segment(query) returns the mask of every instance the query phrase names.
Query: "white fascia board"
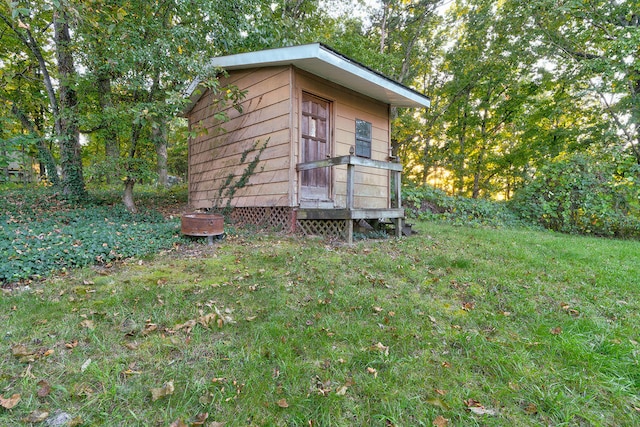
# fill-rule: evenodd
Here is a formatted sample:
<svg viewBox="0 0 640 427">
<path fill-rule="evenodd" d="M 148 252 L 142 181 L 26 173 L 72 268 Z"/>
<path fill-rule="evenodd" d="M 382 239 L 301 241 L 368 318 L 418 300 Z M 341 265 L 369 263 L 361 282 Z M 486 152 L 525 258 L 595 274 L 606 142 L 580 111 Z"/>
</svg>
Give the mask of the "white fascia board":
<svg viewBox="0 0 640 427">
<path fill-rule="evenodd" d="M 429 98 L 370 69 L 335 52 L 319 43 L 237 54 L 214 58 L 209 63 L 210 68 L 221 68 L 229 71 L 249 68 L 291 65 L 338 84 L 393 106 L 402 107 L 424 108 L 430 106 Z M 191 84 L 186 92 L 191 101 L 184 112 L 189 111 L 201 96 L 202 88 L 198 88 L 200 82 L 197 78 Z"/>
</svg>

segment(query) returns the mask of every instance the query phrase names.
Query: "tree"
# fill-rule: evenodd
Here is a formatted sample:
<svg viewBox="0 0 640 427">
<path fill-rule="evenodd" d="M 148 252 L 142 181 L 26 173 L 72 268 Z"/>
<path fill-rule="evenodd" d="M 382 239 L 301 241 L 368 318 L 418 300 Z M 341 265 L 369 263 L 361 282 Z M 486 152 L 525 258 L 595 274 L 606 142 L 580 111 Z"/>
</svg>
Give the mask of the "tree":
<svg viewBox="0 0 640 427">
<path fill-rule="evenodd" d="M 600 100 L 604 111 L 608 114 L 622 136 L 621 145 L 628 146 L 640 165 L 640 5 L 637 1 L 597 0 L 572 0 L 568 1 L 550 0 L 537 0 L 513 9 L 529 17 L 528 26 L 531 31 L 535 31 L 543 42 L 547 45 L 566 76 L 586 82 L 591 95 Z"/>
<path fill-rule="evenodd" d="M 167 168 L 167 124 L 183 105 L 182 89 L 198 75 L 204 75 L 206 62 L 212 55 L 218 54 L 241 38 L 245 14 L 243 2 L 228 3 L 201 1 L 190 2 L 170 1 L 160 3 L 138 2 L 122 4 L 116 1 L 103 0 L 84 5 L 82 23 L 78 37 L 83 49 L 82 59 L 88 70 L 83 79 L 85 88 L 84 123 L 86 130 L 103 142 L 105 155 L 101 169 L 116 170 L 124 185 L 123 202 L 130 211 L 136 210 L 133 194 L 135 183 L 150 179 L 155 173 L 161 185 L 166 184 Z"/>
<path fill-rule="evenodd" d="M 48 96 L 49 106 L 54 122 L 54 133 L 59 146 L 62 170 L 61 188 L 64 194 L 81 198 L 85 196 L 85 191 L 80 153 L 79 136 L 75 111 L 77 104 L 75 88 L 76 73 L 72 51 L 70 32 L 70 23 L 73 17 L 68 13 L 72 10 L 66 2 L 56 1 L 53 5 L 39 4 L 29 9 L 17 2 L 9 3 L 8 8 L 0 11 L 0 19 L 17 40 L 21 43 L 25 52 L 34 58 L 38 65 L 44 87 Z M 49 63 L 45 58 L 44 47 L 53 46 L 56 53 L 58 91 L 54 86 Z"/>
</svg>

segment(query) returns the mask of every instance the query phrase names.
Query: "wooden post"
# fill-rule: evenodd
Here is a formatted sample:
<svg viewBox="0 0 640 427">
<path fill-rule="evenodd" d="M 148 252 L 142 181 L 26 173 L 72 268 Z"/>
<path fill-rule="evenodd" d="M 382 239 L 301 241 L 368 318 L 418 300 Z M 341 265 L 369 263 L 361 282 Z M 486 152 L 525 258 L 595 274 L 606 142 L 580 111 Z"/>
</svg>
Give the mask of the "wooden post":
<svg viewBox="0 0 640 427">
<path fill-rule="evenodd" d="M 355 165 L 349 163 L 347 166 L 347 183 L 346 206 L 347 210 L 353 209 L 354 201 L 354 192 L 355 170 Z M 345 229 L 347 244 L 353 244 L 353 219 L 347 219 L 346 230 Z"/>
<path fill-rule="evenodd" d="M 346 219 L 345 235 L 346 241 L 348 245 L 352 245 L 353 243 L 353 220 L 351 219 Z"/>
<path fill-rule="evenodd" d="M 394 172 L 395 176 L 395 195 L 396 201 L 395 199 L 396 204 L 395 208 L 401 208 L 401 172 Z"/>
<path fill-rule="evenodd" d="M 396 208 L 401 209 L 401 172 L 394 172 L 395 176 L 395 190 L 396 204 Z M 397 238 L 402 237 L 403 219 L 398 217 L 395 221 L 395 226 L 396 230 L 395 234 Z"/>
<path fill-rule="evenodd" d="M 347 173 L 346 206 L 347 210 L 353 209 L 354 199 L 354 192 L 355 170 L 355 165 L 349 163 L 347 166 Z"/>
</svg>

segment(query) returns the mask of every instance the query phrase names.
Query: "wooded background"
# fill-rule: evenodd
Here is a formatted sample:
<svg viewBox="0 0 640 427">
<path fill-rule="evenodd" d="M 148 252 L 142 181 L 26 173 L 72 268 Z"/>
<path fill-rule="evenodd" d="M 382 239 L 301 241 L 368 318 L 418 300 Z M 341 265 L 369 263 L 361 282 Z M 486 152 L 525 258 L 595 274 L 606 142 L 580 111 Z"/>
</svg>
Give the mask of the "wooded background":
<svg viewBox="0 0 640 427">
<path fill-rule="evenodd" d="M 591 201 L 603 216 L 617 209 L 622 215 L 637 214 L 640 167 L 640 2 L 611 0 L 474 0 L 440 1 L 431 0 L 325 1 L 296 0 L 180 1 L 37 0 L 0 3 L 0 167 L 8 179 L 8 165 L 23 153 L 38 160 L 40 176 L 70 196 L 83 198 L 87 185 L 123 182 L 125 204 L 134 211 L 133 188 L 136 182 L 155 182 L 167 186 L 168 175 L 185 177 L 188 132 L 178 114 L 184 103 L 183 90 L 198 75 L 211 87 L 225 93 L 227 102 L 236 102 L 243 96 L 232 88 L 219 87 L 214 71 L 206 68 L 207 60 L 214 56 L 318 41 L 432 98 L 432 108 L 420 112 L 400 109 L 393 112 L 392 147 L 405 165 L 405 180 L 415 186 L 430 184 L 452 195 L 503 200 L 518 198 L 533 206 L 550 201 L 554 189 L 612 195 L 604 208 L 597 197 Z"/>
</svg>

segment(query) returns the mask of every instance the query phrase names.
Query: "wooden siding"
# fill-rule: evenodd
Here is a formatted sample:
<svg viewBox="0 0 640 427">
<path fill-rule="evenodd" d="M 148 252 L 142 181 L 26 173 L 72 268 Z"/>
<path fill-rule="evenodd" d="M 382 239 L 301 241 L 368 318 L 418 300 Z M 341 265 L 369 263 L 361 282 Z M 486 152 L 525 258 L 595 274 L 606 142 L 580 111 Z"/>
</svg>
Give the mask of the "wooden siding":
<svg viewBox="0 0 640 427">
<path fill-rule="evenodd" d="M 299 163 L 299 150 L 300 133 L 299 124 L 301 97 L 304 92 L 332 101 L 333 140 L 331 156 L 335 157 L 349 154 L 349 149 L 355 145 L 355 120 L 360 119 L 372 123 L 372 159 L 377 160 L 388 161 L 390 146 L 389 111 L 388 105 L 364 96 L 346 88 L 324 80 L 296 68 L 293 96 L 293 145 L 295 162 Z M 388 171 L 365 167 L 358 167 L 355 173 L 355 187 L 354 208 L 389 208 L 390 183 Z M 335 208 L 344 208 L 346 204 L 346 166 L 333 166 L 332 189 Z M 295 174 L 295 187 L 299 192 L 298 174 Z"/>
<path fill-rule="evenodd" d="M 231 205 L 236 207 L 257 206 L 290 206 L 291 130 L 290 97 L 291 89 L 291 67 L 276 67 L 233 72 L 221 82 L 222 85 L 233 84 L 247 92 L 242 104 L 242 113 L 230 106 L 223 109 L 230 120 L 222 123 L 213 116 L 218 112 L 213 92 L 207 91 L 189 113 L 190 128 L 198 134 L 189 143 L 189 202 L 195 208 L 207 208 L 226 205 L 227 200 L 221 196 L 229 185 L 229 176 L 235 176 L 232 182 L 236 182 L 259 153 L 260 159 L 246 185 L 236 191 Z M 266 143 L 266 147 L 260 153 L 260 148 Z M 208 132 L 197 132 L 205 128 Z"/>
</svg>

